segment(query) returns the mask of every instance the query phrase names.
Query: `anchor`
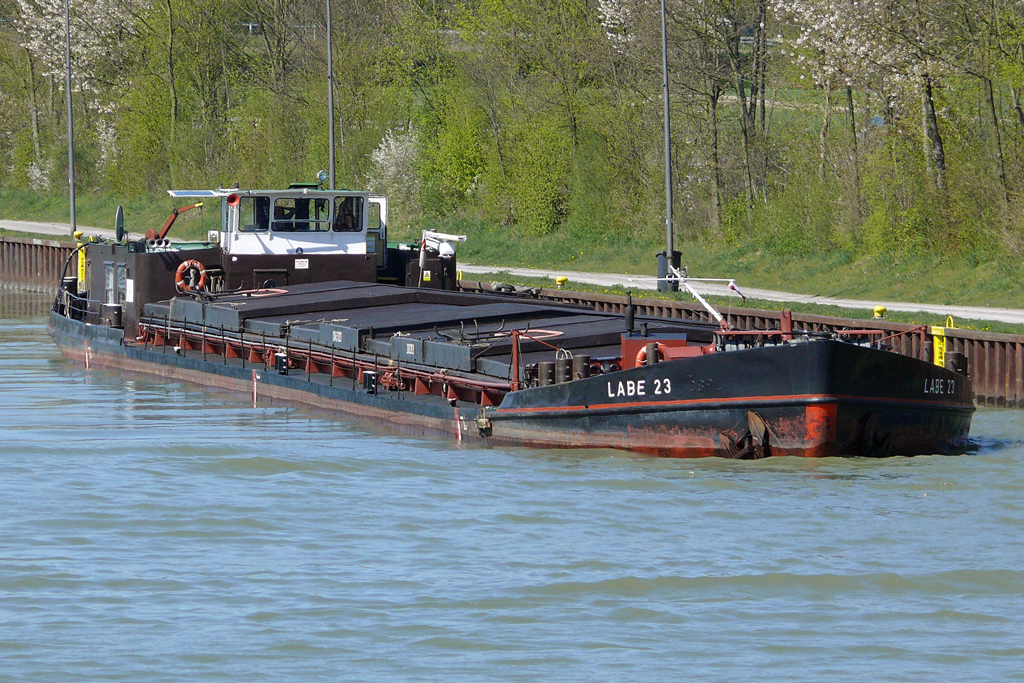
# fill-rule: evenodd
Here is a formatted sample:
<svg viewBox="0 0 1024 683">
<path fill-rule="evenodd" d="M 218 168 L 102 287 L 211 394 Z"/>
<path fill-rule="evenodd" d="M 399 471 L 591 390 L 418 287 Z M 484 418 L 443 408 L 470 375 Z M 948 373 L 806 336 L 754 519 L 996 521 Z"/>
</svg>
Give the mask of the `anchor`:
<svg viewBox="0 0 1024 683">
<path fill-rule="evenodd" d="M 759 459 L 771 456 L 771 432 L 763 418 L 753 411 L 747 411 L 747 428 L 738 438 L 734 439 L 726 432 L 720 432 L 719 441 L 721 449 L 725 453 L 724 457 L 735 459 Z"/>
</svg>

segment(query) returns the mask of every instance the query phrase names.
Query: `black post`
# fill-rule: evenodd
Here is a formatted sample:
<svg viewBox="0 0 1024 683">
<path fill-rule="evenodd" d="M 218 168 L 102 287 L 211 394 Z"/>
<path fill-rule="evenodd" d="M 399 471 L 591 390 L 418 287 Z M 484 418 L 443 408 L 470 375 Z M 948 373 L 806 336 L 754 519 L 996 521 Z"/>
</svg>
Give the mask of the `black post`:
<svg viewBox="0 0 1024 683">
<path fill-rule="evenodd" d="M 657 290 L 663 292 L 673 292 L 679 290 L 678 281 L 665 279 L 669 274 L 669 260 L 666 256 L 666 251 L 657 252 L 657 278 L 658 276 Z M 681 253 L 677 251 L 672 251 L 671 266 L 677 270 L 681 267 Z"/>
<path fill-rule="evenodd" d="M 631 296 L 631 292 L 627 292 L 627 304 L 625 314 L 625 333 L 631 337 L 634 329 L 634 321 L 635 311 Z"/>
</svg>

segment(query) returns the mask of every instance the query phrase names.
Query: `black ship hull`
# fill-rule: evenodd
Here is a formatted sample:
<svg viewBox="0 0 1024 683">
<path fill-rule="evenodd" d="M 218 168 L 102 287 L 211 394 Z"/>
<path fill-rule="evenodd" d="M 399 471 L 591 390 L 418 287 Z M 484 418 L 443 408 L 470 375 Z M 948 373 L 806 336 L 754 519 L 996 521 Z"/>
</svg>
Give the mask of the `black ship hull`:
<svg viewBox="0 0 1024 683">
<path fill-rule="evenodd" d="M 912 358 L 832 340 L 823 340 L 706 355 L 636 368 L 621 373 L 513 394 L 491 416 L 495 432 L 511 442 L 546 446 L 623 448 L 659 456 L 675 457 L 796 455 L 809 457 L 910 455 L 959 452 L 966 442 L 974 409 L 970 384 L 964 376 Z"/>
<path fill-rule="evenodd" d="M 814 457 L 909 455 L 963 451 L 974 410 L 971 383 L 962 375 L 916 359 L 833 340 L 820 340 L 693 356 L 557 384 L 500 392 L 500 400 L 489 406 L 490 387 L 480 384 L 473 400 L 445 370 L 424 371 L 408 384 L 366 390 L 367 360 L 358 368 L 355 354 L 348 370 L 342 370 L 343 356 L 331 355 L 329 369 L 310 343 L 304 367 L 284 375 L 268 362 L 275 347 L 242 338 L 241 354 L 229 343 L 218 345 L 214 330 L 204 330 L 202 344 L 180 342 L 125 339 L 122 331 L 74 320 L 54 311 L 47 329 L 66 358 L 90 367 L 105 367 L 251 394 L 254 402 L 278 401 L 303 404 L 353 417 L 372 419 L 404 433 L 447 435 L 457 440 L 548 448 L 611 448 L 668 457 L 707 457 L 756 458 L 775 454 Z"/>
</svg>

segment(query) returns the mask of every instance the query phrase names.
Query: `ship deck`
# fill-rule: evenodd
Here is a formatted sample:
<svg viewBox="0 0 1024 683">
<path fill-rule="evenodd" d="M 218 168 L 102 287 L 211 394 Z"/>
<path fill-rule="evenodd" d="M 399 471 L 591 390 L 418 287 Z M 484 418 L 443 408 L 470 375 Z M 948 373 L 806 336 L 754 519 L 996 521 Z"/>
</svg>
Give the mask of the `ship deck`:
<svg viewBox="0 0 1024 683">
<path fill-rule="evenodd" d="M 518 331 L 521 363 L 525 368 L 542 361 L 554 361 L 557 352 L 588 356 L 594 365 L 618 361 L 621 355 L 621 340 L 628 324 L 624 315 L 598 312 L 583 306 L 534 299 L 526 295 L 411 289 L 389 285 L 343 281 L 328 282 L 220 295 L 208 299 L 182 298 L 146 305 L 143 322 L 153 327 L 175 324 L 202 331 L 212 339 L 222 336 L 258 336 L 262 346 L 275 345 L 299 350 L 306 346 L 339 354 L 372 354 L 379 364 L 449 371 L 508 381 L 512 373 L 512 330 Z M 711 344 L 716 326 L 705 323 L 636 316 L 633 322 L 634 334 L 686 336 L 689 343 Z"/>
</svg>

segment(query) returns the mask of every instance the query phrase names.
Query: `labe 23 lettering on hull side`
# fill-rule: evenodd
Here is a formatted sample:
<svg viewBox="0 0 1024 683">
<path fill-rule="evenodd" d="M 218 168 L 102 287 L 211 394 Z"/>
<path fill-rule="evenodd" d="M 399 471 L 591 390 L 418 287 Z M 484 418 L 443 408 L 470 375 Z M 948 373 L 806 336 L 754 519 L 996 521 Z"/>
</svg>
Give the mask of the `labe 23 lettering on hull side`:
<svg viewBox="0 0 1024 683">
<path fill-rule="evenodd" d="M 645 380 L 633 380 L 613 382 L 607 382 L 607 392 L 608 398 L 631 397 L 654 395 L 661 396 L 670 394 L 672 390 L 671 380 L 667 378 L 655 378 L 649 382 Z"/>
<path fill-rule="evenodd" d="M 924 394 L 938 394 L 951 395 L 955 393 L 955 379 L 949 379 L 933 378 L 931 379 L 925 379 L 924 390 Z"/>
</svg>

